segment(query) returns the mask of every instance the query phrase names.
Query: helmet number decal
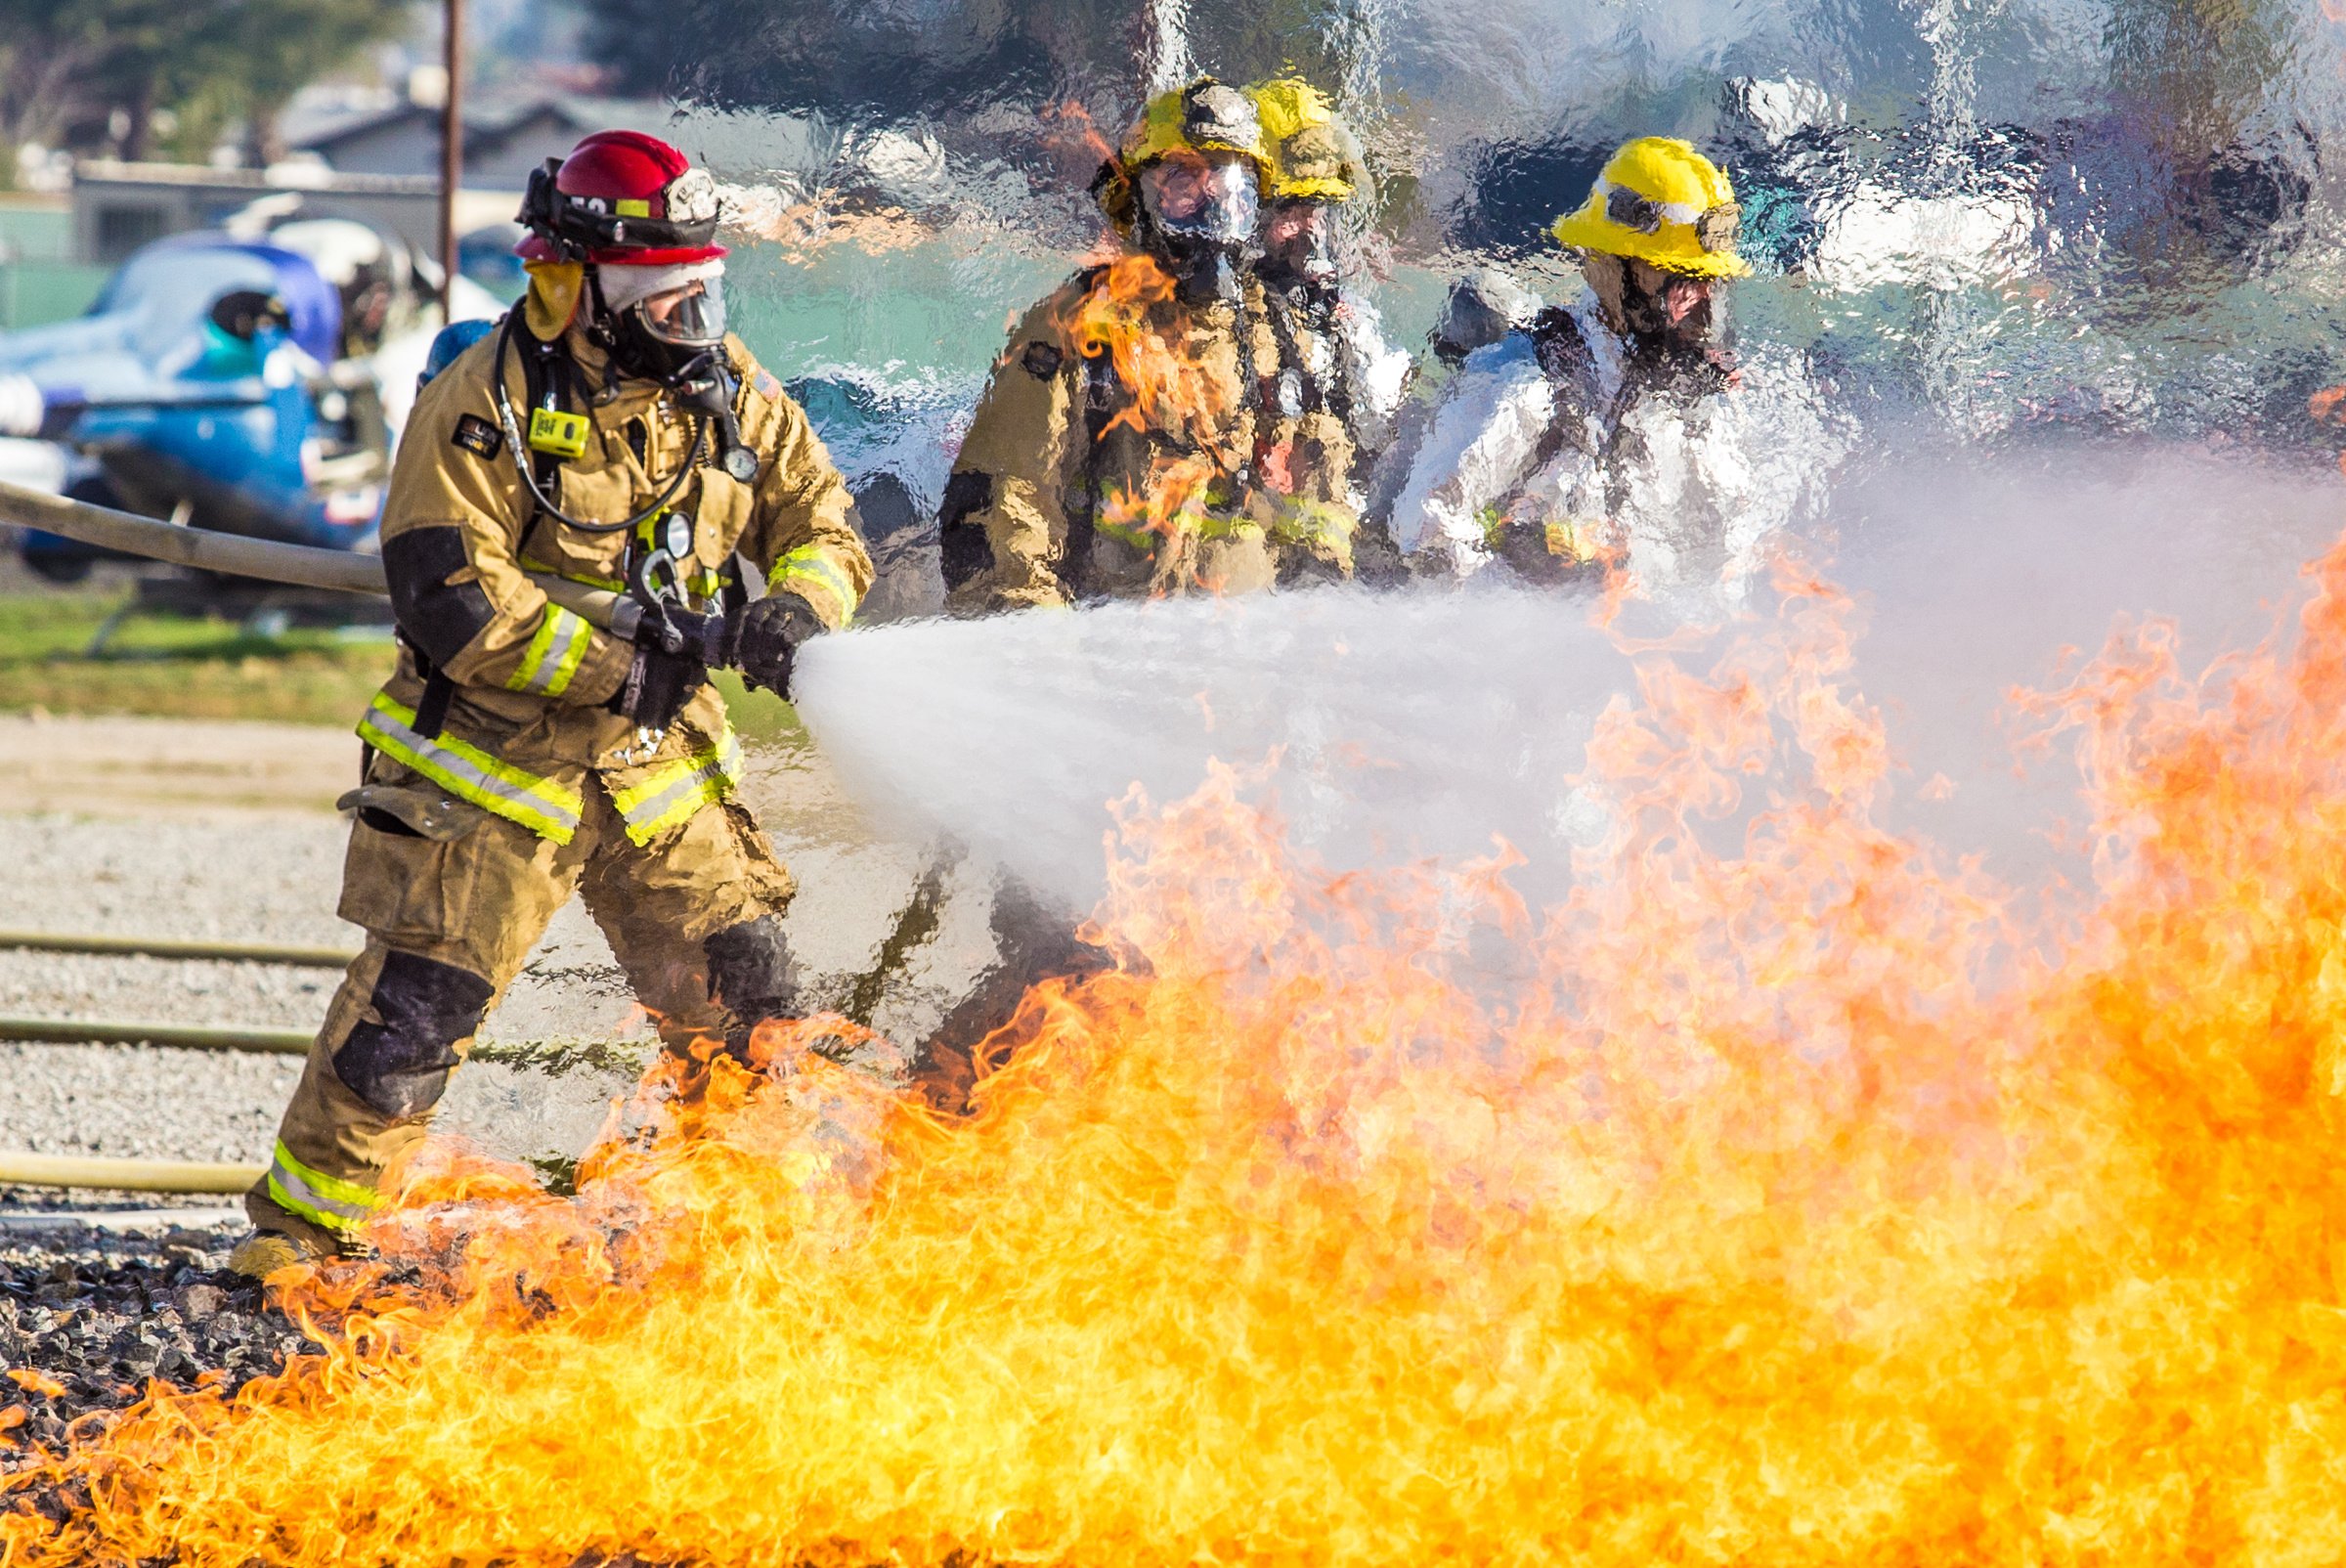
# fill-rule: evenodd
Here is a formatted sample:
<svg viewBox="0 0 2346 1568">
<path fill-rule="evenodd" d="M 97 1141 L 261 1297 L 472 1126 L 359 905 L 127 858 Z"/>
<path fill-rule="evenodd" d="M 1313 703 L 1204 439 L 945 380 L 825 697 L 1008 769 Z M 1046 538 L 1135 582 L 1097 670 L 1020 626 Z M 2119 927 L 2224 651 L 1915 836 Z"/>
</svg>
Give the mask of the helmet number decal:
<svg viewBox="0 0 2346 1568">
<path fill-rule="evenodd" d="M 1658 233 L 1664 217 L 1660 204 L 1626 186 L 1614 185 L 1606 196 L 1606 215 L 1613 223 L 1648 236 Z"/>
</svg>

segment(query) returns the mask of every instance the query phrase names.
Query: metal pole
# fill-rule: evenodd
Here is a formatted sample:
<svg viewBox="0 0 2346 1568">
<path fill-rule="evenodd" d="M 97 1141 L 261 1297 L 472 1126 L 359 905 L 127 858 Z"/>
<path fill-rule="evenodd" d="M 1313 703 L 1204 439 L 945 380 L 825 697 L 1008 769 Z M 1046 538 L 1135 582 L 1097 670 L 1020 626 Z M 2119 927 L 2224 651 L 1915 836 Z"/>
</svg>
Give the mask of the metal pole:
<svg viewBox="0 0 2346 1568">
<path fill-rule="evenodd" d="M 439 214 L 441 262 L 443 270 L 443 322 L 454 323 L 454 283 L 458 274 L 456 201 L 462 179 L 463 134 L 461 111 L 464 75 L 464 0 L 445 0 L 444 65 L 446 87 L 443 116 L 442 180 Z"/>
</svg>

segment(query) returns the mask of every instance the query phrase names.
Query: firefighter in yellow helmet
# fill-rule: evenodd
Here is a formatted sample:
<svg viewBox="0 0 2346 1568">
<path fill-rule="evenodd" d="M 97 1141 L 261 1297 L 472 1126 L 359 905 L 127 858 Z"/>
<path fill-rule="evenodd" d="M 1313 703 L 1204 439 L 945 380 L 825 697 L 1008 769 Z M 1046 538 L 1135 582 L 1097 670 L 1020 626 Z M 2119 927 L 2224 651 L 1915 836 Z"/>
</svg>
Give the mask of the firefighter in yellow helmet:
<svg viewBox="0 0 2346 1568">
<path fill-rule="evenodd" d="M 1262 193 L 1272 169 L 1255 103 L 1238 89 L 1204 78 L 1152 98 L 1092 186 L 1123 244 L 1121 254 L 1083 271 L 1029 311 L 1013 330 L 960 450 L 939 507 L 939 545 L 950 609 L 965 614 L 1116 597 L 1258 591 L 1311 568 L 1338 576 L 1348 569 L 1352 516 L 1340 481 L 1350 455 L 1280 448 L 1263 398 L 1282 370 L 1261 282 L 1252 269 Z"/>
<path fill-rule="evenodd" d="M 734 791 L 742 755 L 708 669 L 730 664 L 754 683 L 783 690 L 803 639 L 847 623 L 871 577 L 844 483 L 800 409 L 725 328 L 716 187 L 672 146 L 633 132 L 598 133 L 534 180 L 524 213 L 531 289 L 500 327 L 460 353 L 420 391 L 397 457 L 380 533 L 400 642 L 398 668 L 359 723 L 365 759 L 339 909 L 369 936 L 330 1005 L 247 1211 L 257 1227 L 231 1261 L 252 1275 L 335 1250 L 376 1209 L 385 1166 L 417 1139 L 491 1007 L 558 909 L 578 892 L 672 1047 L 708 1035 L 738 1043 L 757 1023 L 794 1007 L 794 977 L 779 919 L 794 886 Z M 547 587 L 627 589 L 628 609 L 601 625 L 556 603 Z"/>
<path fill-rule="evenodd" d="M 1368 467 L 1388 444 L 1411 371 L 1411 356 L 1387 340 L 1375 306 L 1354 285 L 1368 205 L 1367 163 L 1352 133 L 1322 92 L 1300 78 L 1287 77 L 1252 87 L 1273 162 L 1262 220 L 1262 255 L 1257 264 L 1283 365 L 1270 401 L 1273 451 L 1319 450 L 1331 456 L 1320 468 L 1343 490 L 1325 497 L 1357 516 Z M 1349 464 L 1341 475 L 1330 471 L 1337 457 Z"/>
<path fill-rule="evenodd" d="M 1555 223 L 1553 238 L 1580 258 L 1586 290 L 1469 356 L 1449 385 L 1392 508 L 1395 542 L 1418 570 L 1465 574 L 1500 560 L 1534 580 L 1575 576 L 1600 557 L 1622 559 L 1649 588 L 1724 584 L 1734 592 L 1755 563 L 1758 544 L 1803 500 L 1825 443 L 1812 394 L 1777 375 L 1765 396 L 1754 399 L 1725 344 L 1722 283 L 1752 272 L 1738 249 L 1740 209 L 1728 175 L 1684 140 L 1648 136 L 1626 143 L 1607 162 L 1584 204 Z"/>
</svg>

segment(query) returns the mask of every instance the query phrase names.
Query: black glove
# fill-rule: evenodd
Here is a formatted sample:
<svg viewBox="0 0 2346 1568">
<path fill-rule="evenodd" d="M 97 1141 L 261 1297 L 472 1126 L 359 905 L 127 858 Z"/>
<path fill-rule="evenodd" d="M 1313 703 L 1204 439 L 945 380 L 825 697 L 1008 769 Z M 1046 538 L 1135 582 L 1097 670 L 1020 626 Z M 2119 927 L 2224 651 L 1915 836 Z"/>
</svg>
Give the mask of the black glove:
<svg viewBox="0 0 2346 1568">
<path fill-rule="evenodd" d="M 739 613 L 733 650 L 735 662 L 749 686 L 767 688 L 788 699 L 795 649 L 805 639 L 827 629 L 811 605 L 798 594 L 785 591 L 772 593 L 752 603 Z"/>
<path fill-rule="evenodd" d="M 690 656 L 710 668 L 727 668 L 735 663 L 738 626 L 722 615 L 705 614 L 665 606 L 658 621 L 647 615 L 635 634 L 637 644 L 661 652 Z"/>
<path fill-rule="evenodd" d="M 695 653 L 669 653 L 655 646 L 638 647 L 627 677 L 609 705 L 612 711 L 633 721 L 639 728 L 656 732 L 666 730 L 680 711 L 707 680 L 707 665 Z"/>
</svg>

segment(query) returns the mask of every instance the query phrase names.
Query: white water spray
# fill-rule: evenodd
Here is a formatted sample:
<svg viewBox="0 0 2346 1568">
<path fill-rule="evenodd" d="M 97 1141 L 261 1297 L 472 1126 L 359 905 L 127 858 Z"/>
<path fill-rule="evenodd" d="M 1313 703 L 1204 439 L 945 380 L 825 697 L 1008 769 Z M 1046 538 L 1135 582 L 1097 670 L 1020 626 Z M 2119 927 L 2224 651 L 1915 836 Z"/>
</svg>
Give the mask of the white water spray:
<svg viewBox="0 0 2346 1568">
<path fill-rule="evenodd" d="M 1332 868 L 1487 853 L 1499 835 L 1531 859 L 1518 884 L 1536 899 L 1561 884 L 1572 846 L 1602 826 L 1571 783 L 1603 704 L 1632 695 L 1636 666 L 1588 617 L 1593 595 L 1476 584 L 1464 589 L 1386 593 L 1337 589 L 1235 600 L 1113 604 L 1078 612 L 920 623 L 820 639 L 804 653 L 799 710 L 849 790 L 895 835 L 956 839 L 1075 908 L 1100 891 L 1109 803 L 1137 783 L 1161 802 L 1195 789 L 1212 758 L 1250 767 L 1278 756 L 1268 777 L 1295 840 Z M 1956 851 L 1978 851 L 2008 880 L 2040 882 L 2052 853 L 2042 834 L 2068 806 L 2075 774 L 2051 766 L 2018 781 L 1996 716 L 2014 685 L 2052 683 L 2064 646 L 2099 648 L 2118 616 L 2173 615 L 2193 661 L 2258 639 L 2298 588 L 2298 568 L 2337 531 L 2336 477 L 2182 456 L 2062 454 L 2035 472 L 1913 462 L 1843 491 L 1831 510 L 1841 544 L 1826 570 L 1858 599 L 1857 688 L 1883 708 L 1893 746 L 1920 784 L 1940 774 L 1954 788 L 1904 791 L 1890 818 Z M 1733 635 L 1774 635 L 1764 601 L 1676 658 L 1702 671 Z M 1651 608 L 1629 616 L 1636 632 L 1659 631 Z M 1763 801 L 1768 781 L 1755 778 L 1748 806 Z"/>
</svg>

